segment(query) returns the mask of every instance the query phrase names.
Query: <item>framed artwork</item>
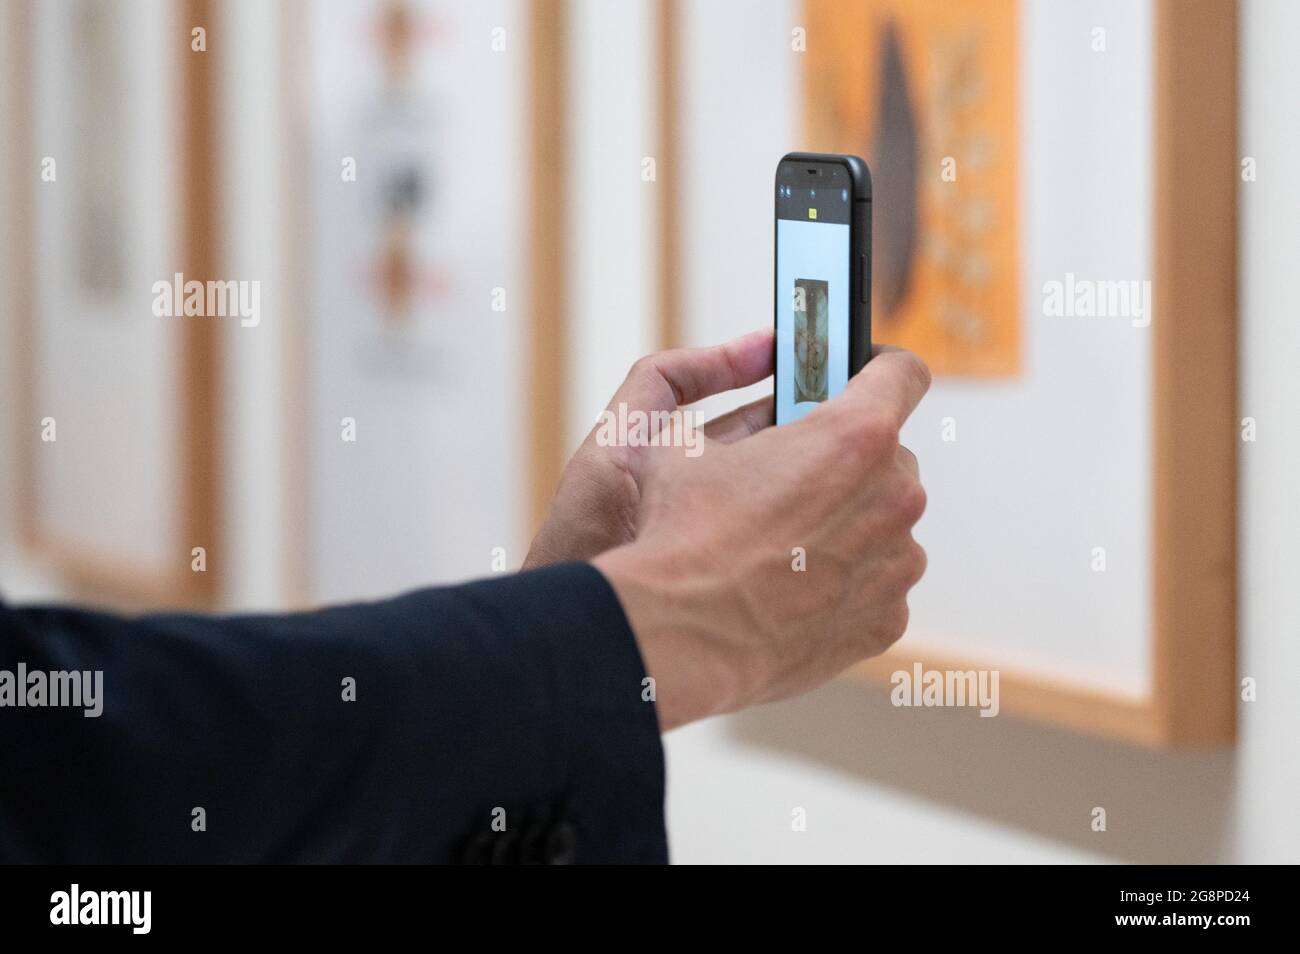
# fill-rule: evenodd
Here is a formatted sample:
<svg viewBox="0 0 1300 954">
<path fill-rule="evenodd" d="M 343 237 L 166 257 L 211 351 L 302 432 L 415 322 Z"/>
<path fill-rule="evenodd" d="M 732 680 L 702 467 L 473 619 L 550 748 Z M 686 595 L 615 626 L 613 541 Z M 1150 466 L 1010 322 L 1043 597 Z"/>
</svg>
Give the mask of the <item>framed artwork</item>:
<svg viewBox="0 0 1300 954">
<path fill-rule="evenodd" d="M 1236 5 L 1228 2 L 1187 5 L 1161 0 L 1151 7 L 1150 89 L 1153 104 L 1150 181 L 1150 272 L 1155 305 L 1144 376 L 1151 416 L 1140 449 L 1148 483 L 1129 492 L 1143 504 L 1146 558 L 1140 656 L 1142 679 L 1107 684 L 1105 678 L 1072 679 L 1065 667 L 1044 667 L 1028 653 L 1026 666 L 980 660 L 976 652 L 953 651 L 954 640 L 945 640 L 945 653 L 926 655 L 923 633 L 863 669 L 872 679 L 891 680 L 899 670 L 960 671 L 997 668 L 1001 675 L 1001 704 L 1006 711 L 1151 745 L 1222 744 L 1234 738 L 1237 697 L 1235 654 L 1236 362 Z M 1104 571 L 1105 547 L 1090 547 L 1094 577 Z M 1007 579 L 1005 594 L 1019 600 L 1024 591 Z M 1106 447 L 1090 449 L 1104 458 Z"/>
<path fill-rule="evenodd" d="M 15 293 L 19 340 L 20 506 L 22 538 L 29 549 L 86 590 L 127 605 L 202 605 L 216 592 L 214 575 L 194 571 L 195 549 L 216 550 L 216 348 L 209 323 L 160 318 L 152 312 L 154 282 L 180 272 L 202 281 L 213 271 L 214 155 L 210 59 L 190 54 L 187 23 L 211 24 L 208 0 L 127 2 L 120 0 L 23 1 L 17 6 L 13 69 L 19 185 L 16 232 L 31 239 L 21 248 Z"/>
<path fill-rule="evenodd" d="M 674 155 L 726 176 L 689 177 L 663 202 L 664 344 L 707 344 L 754 327 L 731 316 L 771 315 L 770 283 L 752 280 L 771 271 L 770 182 L 777 158 L 791 150 L 857 152 L 872 164 L 875 190 L 873 338 L 920 352 L 936 373 L 934 386 L 902 434 L 919 459 L 930 505 L 915 534 L 930 555 L 928 574 L 912 593 L 909 633 L 894 649 L 851 673 L 870 692 L 890 695 L 898 673 L 997 672 L 1001 713 L 1152 747 L 1228 744 L 1234 738 L 1239 692 L 1236 669 L 1236 454 L 1241 435 L 1236 393 L 1237 4 L 1231 0 L 1194 3 L 1160 0 L 1110 6 L 1101 34 L 1089 8 L 1070 4 L 806 0 L 779 31 L 768 17 L 745 18 L 738 3 L 666 5 L 660 125 Z M 1119 316 L 1060 298 L 1108 282 L 1134 288 L 1133 304 Z"/>
<path fill-rule="evenodd" d="M 566 449 L 552 418 L 563 394 L 563 342 L 549 333 L 563 309 L 561 262 L 564 189 L 560 169 L 563 3 L 553 0 L 497 0 L 473 5 L 441 0 L 326 0 L 293 5 L 298 53 L 285 57 L 295 165 L 301 182 L 290 231 L 301 239 L 293 256 L 303 292 L 294 306 L 305 316 L 302 352 L 304 521 L 312 558 L 301 587 L 306 602 L 374 597 L 432 582 L 453 582 L 520 564 L 529 521 L 550 498 Z M 463 500 L 493 500 L 493 507 L 455 506 Z"/>
<path fill-rule="evenodd" d="M 1234 0 L 1193 4 L 1159 0 L 1151 5 L 1150 93 L 1152 104 L 1149 228 L 1154 309 L 1144 329 L 1151 333 L 1143 371 L 1150 418 L 1138 461 L 1148 480 L 1128 492 L 1141 503 L 1146 526 L 1144 588 L 1142 679 L 1135 684 L 1074 680 L 1063 666 L 1048 676 L 1030 666 L 1000 663 L 1002 707 L 1013 713 L 1149 745 L 1226 744 L 1234 739 L 1239 692 L 1236 668 L 1236 454 L 1240 438 L 1236 380 L 1237 328 L 1236 279 L 1237 235 L 1237 8 Z M 887 680 L 902 668 L 960 671 L 991 667 L 974 653 L 952 655 L 927 658 L 920 639 L 864 667 L 870 678 Z M 1105 548 L 1095 545 L 1088 549 L 1094 579 Z M 1111 449 L 1096 445 L 1084 451 L 1104 459 Z M 1018 594 L 1009 580 L 1007 594 Z"/>
<path fill-rule="evenodd" d="M 873 179 L 873 325 L 882 339 L 925 354 L 934 374 L 997 377 L 1015 375 L 1019 361 L 1017 186 L 1016 44 L 1017 0 L 956 0 L 944 3 L 918 3 L 913 0 L 824 1 L 806 5 L 806 28 L 815 39 L 805 54 L 803 105 L 807 141 L 814 151 L 859 154 L 867 160 Z"/>
</svg>

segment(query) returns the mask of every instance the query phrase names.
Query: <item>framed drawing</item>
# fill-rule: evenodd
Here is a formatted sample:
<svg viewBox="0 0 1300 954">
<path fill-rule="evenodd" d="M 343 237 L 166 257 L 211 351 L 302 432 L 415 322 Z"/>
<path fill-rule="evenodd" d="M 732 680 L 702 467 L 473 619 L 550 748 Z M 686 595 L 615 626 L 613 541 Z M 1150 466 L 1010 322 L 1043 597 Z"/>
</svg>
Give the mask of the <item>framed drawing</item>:
<svg viewBox="0 0 1300 954">
<path fill-rule="evenodd" d="M 441 0 L 323 0 L 295 5 L 288 45 L 300 44 L 301 52 L 285 58 L 300 191 L 293 219 L 303 328 L 304 469 L 310 487 L 303 517 L 313 556 L 302 588 L 308 602 L 373 597 L 434 582 L 452 582 L 520 564 L 530 518 L 548 500 L 566 448 L 551 420 L 563 391 L 563 341 L 549 333 L 562 309 L 563 184 L 555 158 L 563 143 L 561 88 L 563 5 L 559 0 L 496 0 L 473 5 Z M 464 500 L 493 500 L 491 508 L 448 505 Z"/>
<path fill-rule="evenodd" d="M 997 0 L 927 4 L 885 0 L 807 0 L 777 36 L 770 18 L 738 16 L 740 4 L 669 5 L 673 37 L 664 40 L 660 126 L 695 168 L 728 170 L 701 186 L 683 182 L 665 215 L 665 328 L 687 345 L 716 341 L 754 326 L 726 316 L 771 314 L 770 284 L 751 280 L 771 270 L 769 179 L 777 157 L 792 149 L 858 153 L 871 161 L 876 184 L 874 338 L 916 349 L 936 371 L 935 384 L 902 435 L 919 459 L 931 503 L 915 534 L 930 554 L 929 572 L 912 594 L 909 633 L 892 651 L 855 671 L 874 692 L 888 693 L 897 672 L 997 671 L 1002 712 L 1143 745 L 1227 744 L 1234 738 L 1236 715 L 1236 214 L 1237 6 L 1232 0 L 1190 4 L 1164 0 L 1110 6 L 1101 29 L 1088 8 Z M 1132 296 L 1115 312 L 1075 295 L 1117 288 Z"/>
<path fill-rule="evenodd" d="M 216 348 L 210 323 L 163 319 L 152 314 L 153 283 L 177 272 L 202 280 L 214 272 L 214 213 L 212 61 L 190 51 L 188 23 L 212 25 L 208 0 L 125 2 L 121 0 L 60 0 L 50 3 L 22 2 L 16 12 L 14 71 L 16 155 L 23 175 L 16 205 L 17 234 L 27 236 L 16 292 L 20 347 L 18 412 L 22 441 L 18 492 L 24 542 L 83 588 L 129 605 L 194 605 L 209 602 L 216 590 L 214 574 L 192 570 L 194 548 L 216 549 Z"/>
<path fill-rule="evenodd" d="M 1019 358 L 1018 270 L 1016 196 L 1017 127 L 1015 103 L 1017 3 L 1013 0 L 976 0 L 939 4 L 916 3 L 911 0 L 872 0 L 849 3 L 809 3 L 805 28 L 819 40 L 807 50 L 803 107 L 809 143 L 844 145 L 823 150 L 859 154 L 866 158 L 873 176 L 873 325 L 880 338 L 925 355 L 934 374 L 997 377 L 1015 374 Z"/>
</svg>

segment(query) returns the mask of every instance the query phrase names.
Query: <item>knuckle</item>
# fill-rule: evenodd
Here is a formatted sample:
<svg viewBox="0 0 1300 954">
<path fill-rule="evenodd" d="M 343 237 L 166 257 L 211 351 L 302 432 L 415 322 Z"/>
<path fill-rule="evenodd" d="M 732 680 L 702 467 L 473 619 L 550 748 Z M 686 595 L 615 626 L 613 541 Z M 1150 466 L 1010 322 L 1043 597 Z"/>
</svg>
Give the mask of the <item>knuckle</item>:
<svg viewBox="0 0 1300 954">
<path fill-rule="evenodd" d="M 634 379 L 657 374 L 656 359 L 658 355 L 652 354 L 647 354 L 635 360 L 629 370 L 628 377 Z"/>
<path fill-rule="evenodd" d="M 875 457 L 893 459 L 899 444 L 899 428 L 886 418 L 880 415 L 873 415 L 861 425 L 861 438 L 868 451 Z"/>
<path fill-rule="evenodd" d="M 840 432 L 840 450 L 853 460 L 863 464 L 875 464 L 894 457 L 898 443 L 898 430 L 886 419 L 876 414 L 865 419 L 859 418 L 846 421 Z"/>
<path fill-rule="evenodd" d="M 657 388 L 668 388 L 674 402 L 679 405 L 686 403 L 680 379 L 685 370 L 680 359 L 684 349 L 671 349 L 645 355 L 633 362 L 626 379 L 631 383 L 638 384 L 644 389 Z"/>
<path fill-rule="evenodd" d="M 905 560 L 905 575 L 906 585 L 908 589 L 916 585 L 923 577 L 928 565 L 928 557 L 924 548 L 913 540 L 910 545 Z"/>
<path fill-rule="evenodd" d="M 924 514 L 927 504 L 927 495 L 924 488 L 918 480 L 909 478 L 902 486 L 898 493 L 897 510 L 900 516 L 909 528 L 917 523 Z"/>
</svg>

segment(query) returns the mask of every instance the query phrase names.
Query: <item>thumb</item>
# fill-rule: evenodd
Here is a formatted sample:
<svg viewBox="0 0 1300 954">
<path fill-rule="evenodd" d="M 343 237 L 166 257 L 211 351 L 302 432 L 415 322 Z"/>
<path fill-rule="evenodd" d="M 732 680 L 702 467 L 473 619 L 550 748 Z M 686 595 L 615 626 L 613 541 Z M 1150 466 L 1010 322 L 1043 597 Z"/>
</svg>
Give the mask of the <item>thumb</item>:
<svg viewBox="0 0 1300 954">
<path fill-rule="evenodd" d="M 764 329 L 713 347 L 672 349 L 650 355 L 636 362 L 608 406 L 612 410 L 624 402 L 630 409 L 648 411 L 658 410 L 669 411 L 715 394 L 753 384 L 772 374 L 774 359 L 774 337 L 772 329 Z"/>
</svg>

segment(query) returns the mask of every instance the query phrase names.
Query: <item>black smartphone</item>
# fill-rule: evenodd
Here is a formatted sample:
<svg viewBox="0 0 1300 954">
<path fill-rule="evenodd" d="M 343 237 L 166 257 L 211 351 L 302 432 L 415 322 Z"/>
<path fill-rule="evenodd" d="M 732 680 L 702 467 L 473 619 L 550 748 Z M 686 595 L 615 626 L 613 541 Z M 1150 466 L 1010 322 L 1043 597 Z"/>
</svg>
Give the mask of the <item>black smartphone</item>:
<svg viewBox="0 0 1300 954">
<path fill-rule="evenodd" d="M 775 261 L 775 424 L 793 421 L 842 390 L 849 379 L 871 358 L 871 180 L 867 164 L 857 156 L 790 152 L 781 159 L 776 172 Z"/>
</svg>

